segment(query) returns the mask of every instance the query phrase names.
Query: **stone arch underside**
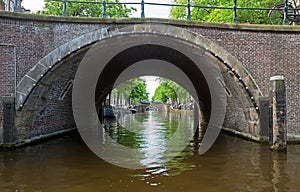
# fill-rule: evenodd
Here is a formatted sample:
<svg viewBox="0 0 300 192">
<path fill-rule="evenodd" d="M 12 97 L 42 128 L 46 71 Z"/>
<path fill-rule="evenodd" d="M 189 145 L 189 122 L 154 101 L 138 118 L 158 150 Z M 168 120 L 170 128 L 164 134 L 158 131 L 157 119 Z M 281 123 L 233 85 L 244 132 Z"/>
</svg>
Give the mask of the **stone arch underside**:
<svg viewBox="0 0 300 192">
<path fill-rule="evenodd" d="M 228 92 L 227 102 L 228 100 L 227 111 L 224 126 L 237 131 L 247 133 L 254 136 L 259 136 L 259 121 L 258 98 L 261 94 L 259 89 L 252 77 L 239 62 L 221 47 L 207 39 L 197 34 L 192 33 L 184 29 L 167 25 L 141 24 L 118 29 L 109 30 L 107 28 L 96 31 L 79 38 L 81 40 L 72 42 L 72 45 L 64 45 L 44 58 L 34 67 L 27 74 L 19 84 L 17 89 L 16 106 L 19 110 L 17 113 L 17 125 L 19 137 L 24 139 L 61 130 L 75 126 L 71 106 L 71 88 L 68 92 L 63 100 L 57 101 L 62 90 L 69 81 L 73 80 L 78 66 L 91 44 L 107 39 L 130 34 L 141 35 L 146 33 L 148 34 L 164 36 L 185 41 L 204 50 L 207 57 L 208 57 L 220 67 L 225 82 L 224 86 Z M 58 115 L 62 115 L 66 120 L 60 119 L 56 122 Z M 29 131 L 33 132 L 29 136 L 25 133 Z"/>
</svg>

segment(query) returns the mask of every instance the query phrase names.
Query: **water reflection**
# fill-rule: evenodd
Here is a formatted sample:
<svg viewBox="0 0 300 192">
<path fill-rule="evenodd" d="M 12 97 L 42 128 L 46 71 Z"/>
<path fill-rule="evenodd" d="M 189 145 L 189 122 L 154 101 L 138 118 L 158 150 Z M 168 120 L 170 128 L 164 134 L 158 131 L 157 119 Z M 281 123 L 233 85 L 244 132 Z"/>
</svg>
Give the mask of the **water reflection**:
<svg viewBox="0 0 300 192">
<path fill-rule="evenodd" d="M 166 171 L 165 164 L 166 158 L 170 158 L 177 155 L 179 144 L 184 144 L 184 147 L 188 146 L 193 136 L 193 124 L 192 111 L 184 111 L 181 113 L 171 113 L 150 111 L 145 113 L 129 114 L 123 114 L 117 119 L 105 119 L 105 124 L 111 125 L 113 121 L 118 121 L 119 126 L 111 126 L 105 129 L 110 137 L 118 143 L 124 146 L 137 149 L 142 156 L 140 163 L 143 167 L 152 168 L 152 172 L 155 174 L 161 173 Z M 172 137 L 176 137 L 176 143 L 172 142 L 168 142 Z M 181 135 L 179 137 L 175 135 Z M 182 154 L 178 155 L 182 157 Z"/>
<path fill-rule="evenodd" d="M 125 169 L 110 164 L 97 157 L 86 147 L 77 133 L 53 140 L 42 144 L 20 148 L 13 150 L 0 151 L 0 192 L 23 191 L 63 191 L 67 192 L 86 191 L 123 191 L 170 192 L 185 191 L 192 192 L 205 191 L 228 192 L 236 191 L 243 192 L 298 192 L 300 188 L 299 176 L 300 170 L 300 145 L 289 145 L 287 153 L 280 153 L 272 152 L 269 147 L 230 136 L 221 134 L 213 147 L 205 154 L 201 156 L 195 153 L 194 146 L 190 145 L 175 158 L 164 164 L 155 163 L 150 157 L 158 159 L 163 158 L 157 153 L 166 149 L 166 142 L 162 142 L 160 150 L 152 140 L 157 140 L 174 135 L 174 131 L 170 130 L 160 133 L 155 137 L 149 137 L 145 134 L 155 130 L 148 128 L 144 130 L 132 127 L 128 132 L 135 133 L 134 139 L 139 145 L 133 147 L 141 147 L 144 163 L 150 167 L 138 170 Z M 179 126 L 178 119 L 166 116 L 158 116 L 160 124 L 166 126 L 172 124 Z M 150 118 L 156 118 L 147 115 L 143 117 L 135 116 L 129 120 L 140 124 L 147 123 Z M 153 146 L 156 151 L 152 152 L 146 150 Z M 124 138 L 119 140 L 123 143 L 129 142 Z M 117 133 L 111 133 L 113 137 L 117 137 Z"/>
</svg>

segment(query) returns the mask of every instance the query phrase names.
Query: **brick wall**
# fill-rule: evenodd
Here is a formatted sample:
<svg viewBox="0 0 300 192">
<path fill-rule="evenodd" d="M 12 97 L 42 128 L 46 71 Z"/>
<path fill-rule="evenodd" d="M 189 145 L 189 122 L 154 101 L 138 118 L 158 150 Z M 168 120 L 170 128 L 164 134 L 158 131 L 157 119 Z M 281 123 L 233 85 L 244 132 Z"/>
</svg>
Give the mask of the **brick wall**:
<svg viewBox="0 0 300 192">
<path fill-rule="evenodd" d="M 298 66 L 299 59 L 300 35 L 300 28 L 294 27 L 284 27 L 276 29 L 269 26 L 246 26 L 232 27 L 232 25 L 220 24 L 190 23 L 183 21 L 155 20 L 141 20 L 137 19 L 127 20 L 111 20 L 72 18 L 65 18 L 47 17 L 17 14 L 7 14 L 0 11 L 0 44 L 10 44 L 16 47 L 17 76 L 16 78 L 17 82 L 43 57 L 51 51 L 61 45 L 83 34 L 100 28 L 104 26 L 112 26 L 120 28 L 125 26 L 144 22 L 147 23 L 151 22 L 175 25 L 197 33 L 213 41 L 221 46 L 241 62 L 253 77 L 264 95 L 268 95 L 269 85 L 269 80 L 272 75 L 284 75 L 286 79 L 287 89 L 288 125 L 289 133 L 300 134 L 300 115 L 299 98 L 300 93 L 299 82 L 300 69 Z M 43 127 L 44 130 L 54 126 L 61 127 L 59 124 L 54 124 L 46 128 L 45 124 L 50 118 L 53 123 L 55 116 L 49 114 L 63 110 L 62 105 L 68 112 L 63 114 L 69 114 L 70 110 L 67 102 L 60 106 L 51 98 L 58 97 L 50 94 L 58 93 L 67 79 L 65 81 L 57 80 L 52 83 L 56 86 L 48 93 L 46 104 L 41 100 L 39 104 L 49 106 L 43 110 L 42 108 L 35 108 L 33 114 L 37 115 L 32 118 L 32 122 L 26 124 L 27 126 L 36 127 Z M 1 76 L 0 95 L 3 96 L 13 92 L 12 68 L 12 47 L 0 46 L 0 69 Z M 2 106 L 0 103 L 0 117 L 2 112 Z M 62 119 L 54 123 L 62 122 Z"/>
<path fill-rule="evenodd" d="M 4 44 L 0 44 L 1 63 L 0 66 L 0 94 L 1 98 L 0 105 L 0 128 L 2 127 L 3 119 L 3 109 L 2 96 L 11 96 L 14 92 L 14 73 L 15 69 L 14 64 L 15 66 L 14 59 L 14 48 L 16 48 L 12 45 Z"/>
<path fill-rule="evenodd" d="M 231 53 L 236 58 L 240 61 L 253 77 L 264 95 L 269 95 L 269 81 L 271 76 L 278 75 L 284 75 L 286 83 L 287 105 L 287 119 L 288 133 L 300 135 L 300 108 L 299 104 L 300 98 L 300 66 L 300 56 L 299 52 L 300 42 L 300 27 L 298 31 L 272 31 L 250 30 L 235 30 L 225 29 L 199 28 L 190 27 L 187 29 L 202 35 L 218 44 Z"/>
<path fill-rule="evenodd" d="M 0 134 L 2 127 L 3 110 L 2 101 L 2 96 L 11 95 L 14 91 L 14 46 L 16 49 L 16 58 L 17 68 L 16 83 L 18 83 L 22 78 L 37 62 L 51 51 L 61 45 L 83 34 L 100 28 L 103 24 L 76 23 L 72 23 L 37 21 L 33 19 L 26 20 L 7 17 L 1 17 L 1 15 L 7 15 L 10 13 L 0 12 L 0 83 L 0 94 L 1 98 L 0 105 Z M 50 130 L 54 131 L 61 130 L 61 127 L 69 128 L 74 127 L 72 113 L 67 112 L 70 118 L 62 119 L 67 116 L 62 115 L 61 121 L 53 121 L 53 119 L 57 119 L 58 109 L 61 114 L 71 106 L 66 107 L 66 103 L 71 104 L 71 101 L 65 103 L 60 101 L 61 107 L 54 106 L 55 102 L 52 99 L 52 104 L 49 104 L 47 99 L 46 106 L 48 110 L 45 111 L 45 117 L 43 118 L 39 115 L 34 117 L 33 122 L 24 122 L 23 129 L 18 130 L 20 138 L 23 133 L 24 129 L 32 128 L 32 132 L 27 135 L 37 135 L 38 131 L 42 134 Z M 49 116 L 49 111 L 53 112 L 53 116 Z M 42 128 L 39 130 L 35 129 L 38 125 Z M 38 114 L 38 112 L 32 112 L 30 115 Z M 54 85 L 57 87 L 63 88 L 62 85 Z M 44 125 L 39 124 L 44 120 Z M 24 15 L 24 17 L 31 17 L 28 15 Z M 53 105 L 52 109 L 48 107 Z M 54 127 L 59 124 L 61 125 L 54 128 Z M 22 114 L 21 118 L 25 118 Z M 52 125 L 49 124 L 51 120 Z M 46 126 L 47 122 L 49 126 Z"/>
<path fill-rule="evenodd" d="M 41 58 L 45 56 L 51 51 L 57 47 L 81 35 L 93 30 L 97 29 L 102 25 L 82 24 L 60 23 L 61 22 L 55 23 L 40 22 L 29 20 L 17 20 L 5 18 L 0 18 L 1 32 L 1 36 L 0 43 L 4 42 L 8 44 L 14 44 L 17 48 L 16 52 L 17 56 L 17 82 L 30 70 L 32 66 L 38 62 Z"/>
<path fill-rule="evenodd" d="M 31 94 L 26 103 L 23 109 L 17 113 L 16 123 L 17 131 L 17 137 L 19 140 L 30 139 L 36 136 L 43 135 L 76 127 L 73 116 L 72 107 L 72 87 L 68 90 L 65 96 L 61 99 L 58 98 L 62 93 L 69 81 L 73 80 L 77 69 L 80 62 L 85 53 L 85 50 L 67 60 L 57 67 L 52 69 L 47 75 L 37 86 Z"/>
</svg>

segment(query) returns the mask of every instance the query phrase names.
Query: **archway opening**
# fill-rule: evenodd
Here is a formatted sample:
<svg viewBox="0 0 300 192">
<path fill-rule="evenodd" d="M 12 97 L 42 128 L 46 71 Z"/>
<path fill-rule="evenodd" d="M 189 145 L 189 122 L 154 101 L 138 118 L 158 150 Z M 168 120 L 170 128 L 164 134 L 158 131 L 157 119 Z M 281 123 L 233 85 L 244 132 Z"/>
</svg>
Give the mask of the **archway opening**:
<svg viewBox="0 0 300 192">
<path fill-rule="evenodd" d="M 190 92 L 203 115 L 203 121 L 209 125 L 199 148 L 199 153 L 204 153 L 211 147 L 220 131 L 224 118 L 225 113 L 226 97 L 222 84 L 222 76 L 218 64 L 207 54 L 205 49 L 194 45 L 184 40 L 162 35 L 150 34 L 138 34 L 139 38 L 136 38 L 136 34 L 130 34 L 113 37 L 105 39 L 98 43 L 89 50 L 82 61 L 76 73 L 73 90 L 73 110 L 76 123 L 80 133 L 87 145 L 98 155 L 105 158 L 113 163 L 120 163 L 112 160 L 111 156 L 105 156 L 108 154 L 103 154 L 106 148 L 112 148 L 108 142 L 112 139 L 106 136 L 102 129 L 92 130 L 88 130 L 87 127 L 96 126 L 99 111 L 108 94 L 113 90 L 114 86 L 129 79 L 145 75 L 150 75 L 159 76 L 170 79 L 180 84 Z M 119 151 L 115 154 L 131 155 L 137 151 L 120 146 L 116 149 L 111 149 Z M 166 142 L 174 144 L 178 138 L 174 137 Z M 196 129 L 200 122 L 197 118 L 193 127 Z M 177 150 L 181 151 L 187 144 L 183 143 Z M 139 163 L 126 163 L 126 166 L 139 165 Z M 185 135 L 177 132 L 176 136 L 180 138 Z M 100 144 L 98 138 L 105 138 Z M 135 154 L 134 157 L 139 157 L 139 154 Z M 98 134 L 97 138 L 94 134 Z M 171 157 L 166 157 L 166 160 Z"/>
<path fill-rule="evenodd" d="M 202 117 L 203 117 L 202 113 L 194 99 L 192 94 L 179 84 L 171 80 L 156 76 L 142 76 L 121 83 L 114 86 L 113 90 L 108 94 L 102 102 L 98 113 L 98 117 L 102 124 L 108 119 L 112 124 L 104 125 L 107 127 L 114 126 L 118 126 L 122 123 L 118 122 L 123 120 L 119 117 L 123 117 L 125 115 L 131 115 L 137 113 L 159 112 L 154 114 L 157 115 L 160 113 L 174 113 L 189 112 L 192 119 L 195 119 L 196 123 L 203 122 Z M 198 117 L 199 112 L 200 116 Z"/>
<path fill-rule="evenodd" d="M 115 85 L 113 89 L 105 98 L 100 108 L 98 115 L 105 134 L 115 143 L 125 147 L 139 151 L 140 160 L 139 164 L 146 167 L 160 166 L 164 166 L 164 158 L 172 156 L 176 150 L 191 150 L 198 145 L 201 138 L 199 135 L 199 125 L 198 121 L 201 119 L 198 115 L 199 108 L 195 103 L 191 94 L 178 84 L 171 80 L 159 77 L 148 76 L 144 76 L 128 80 L 125 82 Z M 177 141 L 169 143 L 168 140 L 172 140 L 174 136 Z M 156 79 L 156 85 L 148 79 Z M 105 150 L 111 150 L 109 147 Z"/>
<path fill-rule="evenodd" d="M 98 79 L 95 91 L 95 100 L 97 111 L 108 95 L 112 90 L 118 78 L 128 80 L 125 78 L 143 75 L 156 75 L 168 78 L 175 81 L 184 86 L 187 86 L 187 90 L 192 92 L 197 100 L 206 102 L 198 103 L 200 108 L 203 113 L 203 120 L 208 123 L 211 112 L 211 97 L 209 88 L 206 79 L 201 71 L 191 59 L 179 51 L 166 46 L 151 44 L 145 44 L 128 48 L 114 56 L 105 66 Z M 182 74 L 182 77 L 178 77 L 172 70 Z M 120 77 L 120 76 L 124 71 L 128 73 Z M 190 82 L 190 84 L 186 85 L 186 81 Z M 187 79 L 182 80 L 183 77 Z"/>
</svg>

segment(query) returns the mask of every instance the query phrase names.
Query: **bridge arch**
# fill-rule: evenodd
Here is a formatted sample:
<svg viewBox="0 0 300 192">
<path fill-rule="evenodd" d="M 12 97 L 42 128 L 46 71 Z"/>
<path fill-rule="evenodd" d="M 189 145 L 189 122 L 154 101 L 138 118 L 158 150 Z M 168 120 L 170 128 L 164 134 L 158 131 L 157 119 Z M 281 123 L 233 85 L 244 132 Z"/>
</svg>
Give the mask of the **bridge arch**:
<svg viewBox="0 0 300 192">
<path fill-rule="evenodd" d="M 159 108 L 153 105 L 150 105 L 146 107 L 145 110 L 146 111 L 161 111 L 158 109 Z"/>
<path fill-rule="evenodd" d="M 252 77 L 242 65 L 230 54 L 224 49 L 213 42 L 205 38 L 198 34 L 195 34 L 184 29 L 175 27 L 170 25 L 148 24 L 139 24 L 121 28 L 103 28 L 80 37 L 77 39 L 68 43 L 53 51 L 34 66 L 27 74 L 18 85 L 17 89 L 16 106 L 21 112 L 26 106 L 26 101 L 35 98 L 31 97 L 34 89 L 37 89 L 39 83 L 44 78 L 48 78 L 48 72 L 56 70 L 54 66 L 56 64 L 57 68 L 70 58 L 77 57 L 84 47 L 87 49 L 81 55 L 81 59 L 86 51 L 92 47 L 91 45 L 98 42 L 100 43 L 113 38 L 117 39 L 126 36 L 133 36 L 137 38 L 146 35 L 153 35 L 184 42 L 200 50 L 203 50 L 203 54 L 214 63 L 220 66 L 225 81 L 223 85 L 222 85 L 227 91 L 230 102 L 228 109 L 241 108 L 236 111 L 243 111 L 242 107 L 248 111 L 242 115 L 245 122 L 242 126 L 248 125 L 251 134 L 257 134 L 259 108 L 258 107 L 258 98 L 261 94 L 259 88 Z M 228 127 L 233 127 L 235 129 L 239 130 L 237 123 L 239 115 L 234 116 L 234 120 L 229 120 Z M 243 98 L 239 101 L 238 105 L 236 101 L 242 94 Z M 226 117 L 232 118 L 229 113 Z"/>
<path fill-rule="evenodd" d="M 21 80 L 18 84 L 16 88 L 16 96 L 15 107 L 20 110 L 23 106 L 31 93 L 35 87 L 43 78 L 50 71 L 55 67 L 64 62 L 61 62 L 65 59 L 73 56 L 84 48 L 94 43 L 107 36 L 108 36 L 108 28 L 101 28 L 101 29 L 85 34 L 71 41 L 60 46 L 52 51 L 44 57 L 30 69 L 27 73 Z"/>
</svg>

